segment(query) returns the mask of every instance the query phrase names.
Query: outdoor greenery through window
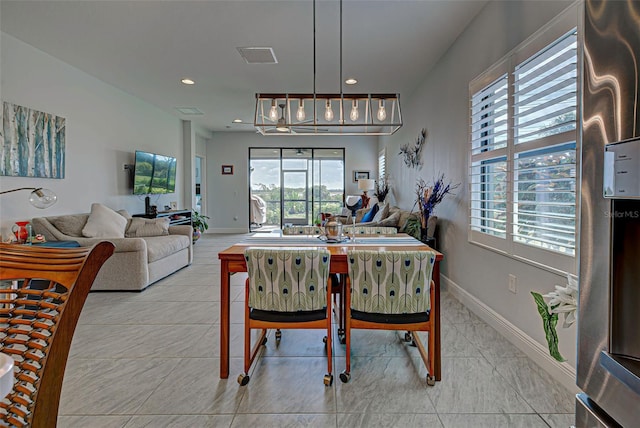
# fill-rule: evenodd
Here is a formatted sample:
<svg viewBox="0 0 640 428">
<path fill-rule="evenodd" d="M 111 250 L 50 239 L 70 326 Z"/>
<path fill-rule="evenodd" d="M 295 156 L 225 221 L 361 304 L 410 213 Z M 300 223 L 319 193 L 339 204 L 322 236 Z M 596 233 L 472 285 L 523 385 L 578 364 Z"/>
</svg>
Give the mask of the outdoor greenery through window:
<svg viewBox="0 0 640 428">
<path fill-rule="evenodd" d="M 281 227 L 287 224 L 309 225 L 321 220 L 321 213 L 339 214 L 342 209 L 344 197 L 344 149 L 284 148 L 251 148 L 249 153 L 251 175 L 250 184 L 252 196 L 256 196 L 264 200 L 266 207 L 266 225 Z"/>
<path fill-rule="evenodd" d="M 529 53 L 536 41 L 526 44 L 470 84 L 471 111 L 470 162 L 470 240 L 503 252 L 562 270 L 571 270 L 576 246 L 576 196 L 577 34 L 575 29 L 536 52 Z"/>
</svg>

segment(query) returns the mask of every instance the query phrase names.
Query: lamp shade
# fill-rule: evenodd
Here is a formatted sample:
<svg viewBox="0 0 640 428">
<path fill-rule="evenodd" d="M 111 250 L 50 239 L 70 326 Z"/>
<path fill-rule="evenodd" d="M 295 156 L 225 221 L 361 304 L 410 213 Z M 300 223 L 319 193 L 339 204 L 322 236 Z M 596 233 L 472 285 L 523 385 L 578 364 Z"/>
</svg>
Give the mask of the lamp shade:
<svg viewBox="0 0 640 428">
<path fill-rule="evenodd" d="M 54 192 L 48 189 L 40 188 L 18 188 L 5 191 L 1 191 L 0 194 L 4 194 L 24 190 L 30 190 L 32 191 L 29 198 L 29 202 L 35 207 L 40 209 L 44 209 L 49 207 L 56 203 L 57 197 Z"/>
<path fill-rule="evenodd" d="M 371 179 L 359 179 L 358 182 L 358 186 L 359 190 L 365 191 L 369 191 L 374 189 L 375 187 L 375 180 Z"/>
</svg>

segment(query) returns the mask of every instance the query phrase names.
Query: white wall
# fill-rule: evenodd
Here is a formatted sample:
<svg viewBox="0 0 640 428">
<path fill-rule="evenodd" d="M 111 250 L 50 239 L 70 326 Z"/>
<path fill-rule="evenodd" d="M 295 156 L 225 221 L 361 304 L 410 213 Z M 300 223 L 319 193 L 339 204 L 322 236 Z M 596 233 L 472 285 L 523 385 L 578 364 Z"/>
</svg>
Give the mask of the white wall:
<svg viewBox="0 0 640 428">
<path fill-rule="evenodd" d="M 381 146 L 386 146 L 388 155 L 387 167 L 395 184 L 394 193 L 399 206 L 410 209 L 414 201 L 414 184 L 418 176 L 430 180 L 441 171 L 456 183 L 461 183 L 456 196 L 445 201 L 436 210 L 439 220 L 439 247 L 445 256 L 442 266 L 442 273 L 460 287 L 484 303 L 516 327 L 545 347 L 546 343 L 541 321 L 529 291 L 547 292 L 554 289 L 554 284 L 565 284 L 566 278 L 471 244 L 467 241 L 468 199 L 469 82 L 571 4 L 563 1 L 542 1 L 520 2 L 490 2 L 475 19 L 433 69 L 425 75 L 425 79 L 411 98 L 403 100 L 403 112 L 404 126 L 397 135 L 381 139 Z M 398 154 L 400 144 L 415 140 L 421 128 L 427 128 L 429 134 L 423 155 L 424 166 L 421 171 L 407 170 Z M 559 325 L 560 351 L 575 368 L 576 352 L 576 328 L 562 329 Z M 507 288 L 508 274 L 515 274 L 519 280 L 517 294 L 510 293 Z"/>
<path fill-rule="evenodd" d="M 251 132 L 235 132 L 233 133 L 214 133 L 207 147 L 207 213 L 211 218 L 209 222 L 210 232 L 247 232 L 249 227 L 249 190 L 248 159 L 249 147 L 287 147 L 345 148 L 345 191 L 347 195 L 361 193 L 352 179 L 353 170 L 369 170 L 372 178 L 377 178 L 377 137 L 346 137 L 312 136 L 303 137 L 293 136 L 286 137 L 264 136 Z M 222 164 L 234 166 L 234 175 L 221 175 Z"/>
<path fill-rule="evenodd" d="M 144 213 L 144 198 L 133 195 L 128 172 L 123 170 L 123 164 L 134 164 L 134 150 L 139 149 L 177 157 L 178 161 L 177 194 L 152 196 L 151 201 L 161 208 L 170 201 L 181 201 L 183 165 L 182 159 L 181 122 L 178 118 L 97 79 L 4 33 L 1 38 L 1 100 L 66 117 L 66 159 L 65 178 L 60 180 L 16 177 L 1 177 L 0 189 L 5 190 L 20 187 L 43 187 L 52 189 L 58 196 L 58 203 L 47 210 L 38 210 L 27 202 L 29 194 L 25 191 L 2 195 L 0 202 L 0 224 L 3 238 L 8 238 L 13 221 L 35 217 L 74 213 L 89 212 L 92 202 L 101 202 L 115 209 L 125 208 L 132 213 Z"/>
</svg>

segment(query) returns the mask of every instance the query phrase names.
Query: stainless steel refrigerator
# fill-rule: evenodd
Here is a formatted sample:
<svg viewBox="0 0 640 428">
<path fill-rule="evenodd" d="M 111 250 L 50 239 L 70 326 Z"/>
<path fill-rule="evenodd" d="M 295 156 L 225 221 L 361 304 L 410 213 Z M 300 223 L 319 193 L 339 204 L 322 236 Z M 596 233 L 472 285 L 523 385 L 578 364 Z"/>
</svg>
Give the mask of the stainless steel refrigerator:
<svg viewBox="0 0 640 428">
<path fill-rule="evenodd" d="M 640 1 L 586 0 L 584 14 L 584 58 L 583 63 L 580 239 L 577 385 L 583 391 L 576 399 L 576 424 L 577 428 L 608 426 L 640 427 L 640 103 Z"/>
</svg>

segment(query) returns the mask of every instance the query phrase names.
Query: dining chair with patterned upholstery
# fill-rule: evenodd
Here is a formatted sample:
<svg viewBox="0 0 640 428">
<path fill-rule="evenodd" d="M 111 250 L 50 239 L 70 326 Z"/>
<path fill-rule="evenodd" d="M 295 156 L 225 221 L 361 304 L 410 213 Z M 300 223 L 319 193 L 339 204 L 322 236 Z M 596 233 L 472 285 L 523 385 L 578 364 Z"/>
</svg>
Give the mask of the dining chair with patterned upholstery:
<svg viewBox="0 0 640 428">
<path fill-rule="evenodd" d="M 92 247 L 66 248 L 45 248 L 26 245 L 0 244 L 0 352 L 12 356 L 15 362 L 15 383 L 13 389 L 0 403 L 0 421 L 5 425 L 21 427 L 56 427 L 61 388 L 72 338 L 80 313 L 93 282 L 102 265 L 113 254 L 115 246 L 111 243 L 104 241 Z"/>
<path fill-rule="evenodd" d="M 243 386 L 249 383 L 249 371 L 262 345 L 266 345 L 268 329 L 276 329 L 276 345 L 280 340 L 279 329 L 323 329 L 327 332 L 324 340 L 327 357 L 328 372 L 324 376 L 324 384 L 329 387 L 333 382 L 332 368 L 331 317 L 331 291 L 329 274 L 330 252 L 325 248 L 250 248 L 245 251 L 245 257 L 248 275 L 246 282 L 245 311 L 244 373 L 239 375 L 238 383 Z M 251 347 L 251 329 L 262 330 L 255 344 Z"/>
<path fill-rule="evenodd" d="M 395 227 L 371 226 L 351 226 L 345 225 L 343 228 L 343 232 L 348 235 L 395 235 L 398 233 L 398 229 Z"/>
<path fill-rule="evenodd" d="M 393 251 L 349 250 L 347 254 L 349 271 L 347 279 L 345 328 L 346 342 L 346 369 L 340 375 L 341 382 L 347 383 L 351 377 L 351 329 L 401 330 L 407 331 L 403 339 L 416 345 L 428 372 L 426 379 L 428 385 L 435 386 L 435 335 L 433 331 L 434 323 L 432 307 L 440 303 L 435 300 L 435 287 L 431 277 L 436 256 L 434 251 Z M 426 352 L 417 331 L 428 331 L 428 347 Z"/>
</svg>

